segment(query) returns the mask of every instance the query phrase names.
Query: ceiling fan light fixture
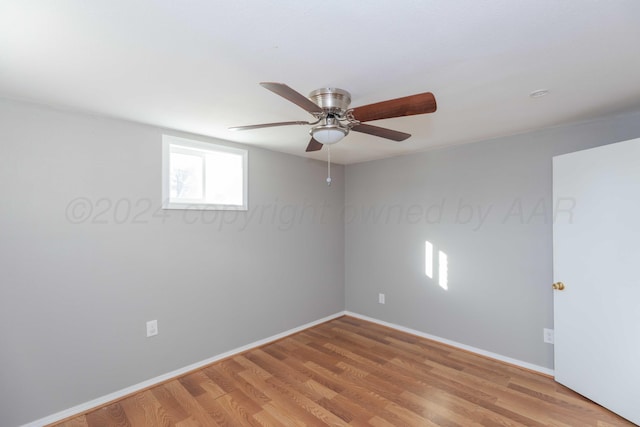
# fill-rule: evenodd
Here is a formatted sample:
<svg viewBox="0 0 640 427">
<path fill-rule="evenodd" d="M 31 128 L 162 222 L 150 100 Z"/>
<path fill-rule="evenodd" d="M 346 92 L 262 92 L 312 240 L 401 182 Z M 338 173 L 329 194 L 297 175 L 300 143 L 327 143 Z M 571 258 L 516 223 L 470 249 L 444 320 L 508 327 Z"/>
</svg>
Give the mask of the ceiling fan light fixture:
<svg viewBox="0 0 640 427">
<path fill-rule="evenodd" d="M 323 144 L 328 145 L 335 144 L 344 138 L 349 132 L 349 128 L 342 126 L 338 120 L 333 116 L 331 115 L 323 119 L 323 124 L 313 127 L 310 131 L 310 133 L 315 140 Z"/>
<path fill-rule="evenodd" d="M 338 142 L 344 138 L 347 134 L 348 130 L 340 127 L 326 126 L 320 126 L 313 128 L 310 132 L 314 139 L 319 142 L 323 144 L 328 145 L 334 144 Z"/>
</svg>

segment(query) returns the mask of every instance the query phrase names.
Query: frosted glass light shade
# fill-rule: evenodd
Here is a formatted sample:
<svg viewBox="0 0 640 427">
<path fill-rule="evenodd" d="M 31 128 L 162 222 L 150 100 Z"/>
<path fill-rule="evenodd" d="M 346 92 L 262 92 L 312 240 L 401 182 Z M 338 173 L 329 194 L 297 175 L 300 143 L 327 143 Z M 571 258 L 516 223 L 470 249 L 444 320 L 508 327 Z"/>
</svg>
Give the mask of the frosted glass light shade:
<svg viewBox="0 0 640 427">
<path fill-rule="evenodd" d="M 346 136 L 347 131 L 341 128 L 337 127 L 320 127 L 312 130 L 312 135 L 315 140 L 323 144 L 334 144 L 338 142 Z"/>
</svg>

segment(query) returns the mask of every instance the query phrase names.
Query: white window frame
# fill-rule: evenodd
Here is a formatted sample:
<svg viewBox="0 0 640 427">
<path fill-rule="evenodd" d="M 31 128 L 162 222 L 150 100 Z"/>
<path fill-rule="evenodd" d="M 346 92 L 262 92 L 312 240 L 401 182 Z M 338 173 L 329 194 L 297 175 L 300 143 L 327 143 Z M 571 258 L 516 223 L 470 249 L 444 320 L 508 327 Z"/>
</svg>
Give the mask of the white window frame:
<svg viewBox="0 0 640 427">
<path fill-rule="evenodd" d="M 235 210 L 244 211 L 248 210 L 248 150 L 241 149 L 217 144 L 209 143 L 167 135 L 163 135 L 162 158 L 162 209 L 169 209 L 192 210 Z M 242 205 L 217 204 L 207 203 L 195 201 L 193 203 L 171 202 L 170 197 L 170 157 L 172 145 L 194 150 L 204 151 L 229 153 L 241 156 L 242 160 L 243 175 L 242 192 Z M 203 173 L 206 177 L 206 167 Z M 202 188 L 206 193 L 206 188 Z"/>
</svg>

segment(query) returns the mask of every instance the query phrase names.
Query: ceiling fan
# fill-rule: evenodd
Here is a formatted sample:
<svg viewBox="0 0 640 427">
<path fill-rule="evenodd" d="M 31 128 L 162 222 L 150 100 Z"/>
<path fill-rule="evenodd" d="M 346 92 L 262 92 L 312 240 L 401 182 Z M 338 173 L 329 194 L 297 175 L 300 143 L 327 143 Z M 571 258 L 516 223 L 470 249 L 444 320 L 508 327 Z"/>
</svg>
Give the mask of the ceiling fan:
<svg viewBox="0 0 640 427">
<path fill-rule="evenodd" d="M 314 117 L 316 121 L 292 121 L 232 127 L 228 129 L 236 131 L 291 125 L 311 125 L 310 133 L 311 139 L 306 149 L 307 152 L 318 151 L 325 145 L 337 143 L 351 131 L 363 133 L 396 141 L 402 141 L 410 137 L 410 134 L 367 124 L 365 122 L 389 118 L 429 113 L 435 112 L 437 107 L 434 95 L 428 92 L 380 102 L 354 108 L 349 108 L 351 96 L 346 90 L 335 88 L 323 88 L 312 91 L 307 98 L 284 83 L 262 82 L 260 85 L 304 109 Z"/>
</svg>

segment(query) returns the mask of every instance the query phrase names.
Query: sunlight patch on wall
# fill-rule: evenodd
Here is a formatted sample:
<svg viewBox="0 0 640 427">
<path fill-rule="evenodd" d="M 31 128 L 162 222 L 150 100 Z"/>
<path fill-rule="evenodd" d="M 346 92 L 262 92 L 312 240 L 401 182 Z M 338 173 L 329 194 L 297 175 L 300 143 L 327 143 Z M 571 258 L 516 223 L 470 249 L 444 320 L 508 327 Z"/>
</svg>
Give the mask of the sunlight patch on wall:
<svg viewBox="0 0 640 427">
<path fill-rule="evenodd" d="M 433 277 L 433 246 L 431 242 L 427 241 L 425 243 L 425 272 L 426 276 L 432 279 Z"/>
<path fill-rule="evenodd" d="M 434 256 L 435 258 L 434 245 L 428 239 L 425 243 L 425 275 L 430 279 L 434 279 L 436 274 L 438 277 L 438 283 L 441 288 L 448 291 L 448 257 L 446 253 L 439 250 L 438 252 L 437 271 L 434 276 Z"/>
<path fill-rule="evenodd" d="M 446 291 L 449 290 L 449 258 L 446 253 L 438 250 L 438 263 L 434 264 L 435 258 L 435 251 L 431 242 L 427 240 L 424 243 L 424 274 L 430 279 L 434 279 L 434 268 L 437 264 L 438 271 L 437 270 L 438 278 L 438 285 Z"/>
<path fill-rule="evenodd" d="M 439 251 L 439 258 L 438 262 L 439 266 L 438 271 L 439 269 L 439 286 L 445 290 L 448 290 L 448 258 L 446 253 Z"/>
</svg>

